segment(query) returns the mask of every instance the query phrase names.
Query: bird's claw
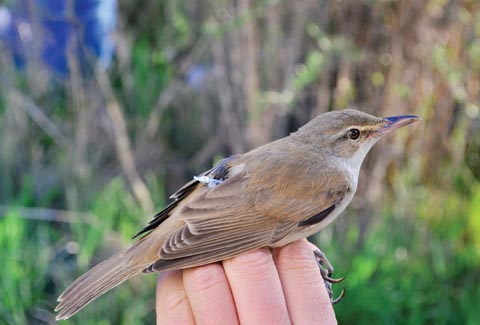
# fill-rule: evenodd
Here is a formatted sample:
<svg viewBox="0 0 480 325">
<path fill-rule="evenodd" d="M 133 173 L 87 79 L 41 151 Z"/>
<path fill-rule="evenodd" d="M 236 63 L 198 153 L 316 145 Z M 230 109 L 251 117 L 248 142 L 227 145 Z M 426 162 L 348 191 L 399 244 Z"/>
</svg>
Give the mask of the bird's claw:
<svg viewBox="0 0 480 325">
<path fill-rule="evenodd" d="M 344 298 L 345 294 L 345 289 L 343 288 L 340 294 L 337 298 L 333 299 L 331 299 L 332 306 L 333 305 L 334 305 L 338 303 Z"/>
<path fill-rule="evenodd" d="M 341 283 L 346 277 L 336 278 L 332 278 L 331 276 L 333 273 L 334 269 L 332 265 L 326 256 L 323 252 L 319 250 L 314 250 L 314 254 L 317 260 L 321 275 L 323 279 L 330 299 L 332 304 L 336 304 L 342 300 L 345 294 L 345 289 L 343 289 L 338 297 L 334 299 L 333 298 L 332 284 Z"/>
<path fill-rule="evenodd" d="M 326 276 L 322 278 L 324 279 L 324 280 L 329 282 L 330 283 L 335 283 L 333 284 L 341 283 L 345 278 L 346 277 L 336 278 L 332 278 L 328 276 Z"/>
</svg>

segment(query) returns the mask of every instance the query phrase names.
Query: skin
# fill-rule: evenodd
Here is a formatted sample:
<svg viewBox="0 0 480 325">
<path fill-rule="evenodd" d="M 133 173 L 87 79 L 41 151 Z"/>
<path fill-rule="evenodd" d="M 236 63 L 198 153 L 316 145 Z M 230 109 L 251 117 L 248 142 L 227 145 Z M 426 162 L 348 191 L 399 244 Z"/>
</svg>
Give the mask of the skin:
<svg viewBox="0 0 480 325">
<path fill-rule="evenodd" d="M 304 239 L 274 250 L 264 248 L 255 250 L 221 262 L 193 268 L 162 273 L 158 279 L 156 308 L 157 316 L 157 324 L 310 324 L 337 324 L 336 318 L 316 261 L 312 253 L 316 247 Z"/>
</svg>

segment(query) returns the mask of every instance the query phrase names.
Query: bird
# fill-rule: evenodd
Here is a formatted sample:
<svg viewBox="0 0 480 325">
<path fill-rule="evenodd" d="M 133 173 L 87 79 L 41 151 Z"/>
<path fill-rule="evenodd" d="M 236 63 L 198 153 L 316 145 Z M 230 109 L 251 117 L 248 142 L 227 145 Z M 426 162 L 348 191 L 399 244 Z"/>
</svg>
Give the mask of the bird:
<svg viewBox="0 0 480 325">
<path fill-rule="evenodd" d="M 193 178 L 170 197 L 172 201 L 161 211 L 154 216 L 149 223 L 133 237 L 138 239 L 129 247 L 98 264 L 74 281 L 58 298 L 56 320 L 68 319 L 101 295 L 139 273 L 159 272 L 194 267 L 221 261 L 258 248 L 267 247 L 275 248 L 312 235 L 329 225 L 350 203 L 357 189 L 360 168 L 365 157 L 374 144 L 385 135 L 401 127 L 420 120 L 416 115 L 405 115 L 381 118 L 353 109 L 346 109 L 320 114 L 291 134 L 242 154 L 231 156 L 220 161 L 215 167 Z"/>
</svg>

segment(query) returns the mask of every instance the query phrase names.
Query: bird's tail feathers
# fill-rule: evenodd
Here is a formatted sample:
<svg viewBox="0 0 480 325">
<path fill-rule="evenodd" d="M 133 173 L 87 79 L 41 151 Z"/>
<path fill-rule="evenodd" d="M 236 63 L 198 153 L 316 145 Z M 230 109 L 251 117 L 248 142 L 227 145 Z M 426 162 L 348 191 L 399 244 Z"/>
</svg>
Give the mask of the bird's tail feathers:
<svg viewBox="0 0 480 325">
<path fill-rule="evenodd" d="M 58 298 L 59 303 L 54 311 L 58 312 L 55 320 L 62 320 L 71 317 L 88 304 L 103 294 L 137 274 L 141 272 L 155 260 L 142 259 L 142 261 L 135 261 L 136 245 L 128 249 L 118 253 L 97 265 L 73 282 Z M 139 244 L 142 240 L 136 243 Z"/>
</svg>

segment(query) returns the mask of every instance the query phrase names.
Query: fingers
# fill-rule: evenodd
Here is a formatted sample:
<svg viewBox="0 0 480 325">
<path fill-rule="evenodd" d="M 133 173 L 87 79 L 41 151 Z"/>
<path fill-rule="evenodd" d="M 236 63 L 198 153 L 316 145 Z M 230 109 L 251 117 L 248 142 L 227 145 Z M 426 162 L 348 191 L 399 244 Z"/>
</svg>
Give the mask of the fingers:
<svg viewBox="0 0 480 325">
<path fill-rule="evenodd" d="M 316 247 L 305 240 L 301 240 L 275 250 L 273 256 L 269 249 L 259 249 L 219 263 L 170 273 L 160 276 L 157 288 L 157 324 L 236 324 L 240 323 L 271 324 L 336 324 L 336 318 L 313 252 Z"/>
<path fill-rule="evenodd" d="M 183 270 L 183 279 L 185 290 L 187 295 L 197 324 L 238 324 L 238 320 L 234 302 L 225 273 L 221 264 L 217 263 L 204 266 Z"/>
<path fill-rule="evenodd" d="M 287 307 L 292 323 L 297 324 L 336 324 L 335 314 L 313 253 L 315 246 L 304 239 L 290 244 L 284 247 L 277 249 L 274 253 L 274 258 L 283 289 Z"/>
<path fill-rule="evenodd" d="M 269 249 L 261 249 L 246 253 L 223 262 L 223 266 L 233 295 L 239 320 L 242 324 L 290 324 L 290 318 L 289 318 L 280 280 L 272 255 Z"/>
<path fill-rule="evenodd" d="M 180 270 L 160 275 L 158 280 L 157 289 L 156 309 L 157 317 L 157 324 L 195 324 L 195 320 L 183 285 L 182 275 L 182 271 Z"/>
<path fill-rule="evenodd" d="M 232 295 L 223 269 L 220 264 L 213 264 L 185 270 L 176 271 L 160 275 L 157 287 L 157 300 L 156 304 L 157 316 L 157 324 L 238 324 L 238 319 Z"/>
</svg>

